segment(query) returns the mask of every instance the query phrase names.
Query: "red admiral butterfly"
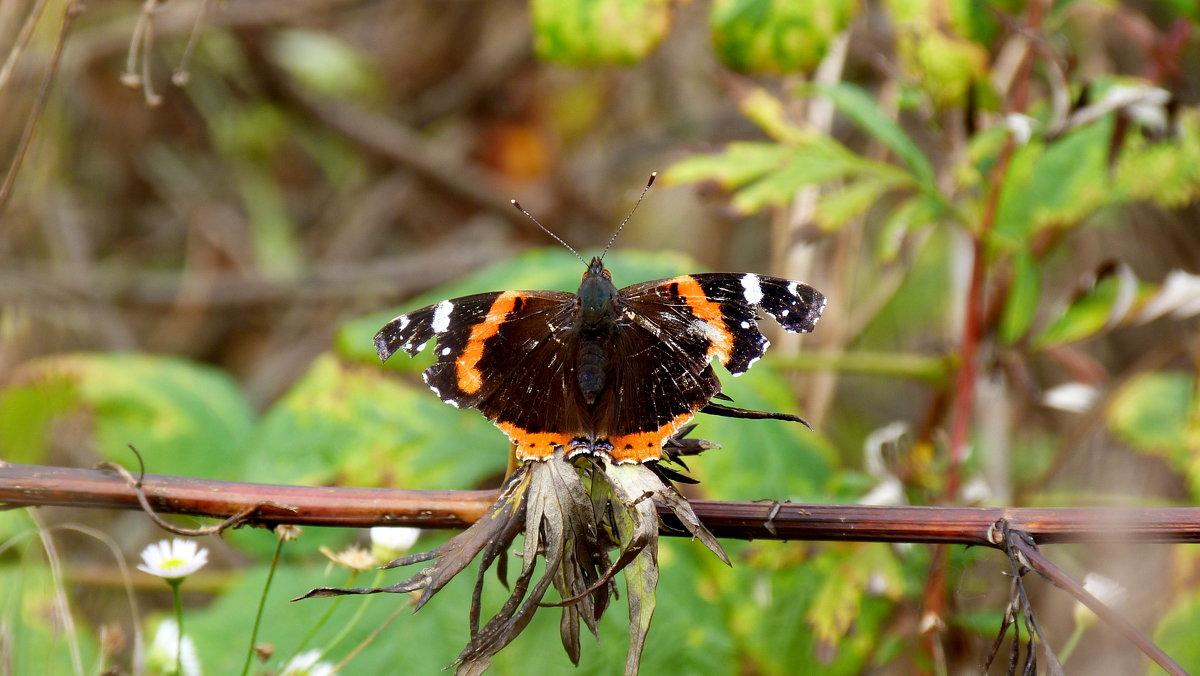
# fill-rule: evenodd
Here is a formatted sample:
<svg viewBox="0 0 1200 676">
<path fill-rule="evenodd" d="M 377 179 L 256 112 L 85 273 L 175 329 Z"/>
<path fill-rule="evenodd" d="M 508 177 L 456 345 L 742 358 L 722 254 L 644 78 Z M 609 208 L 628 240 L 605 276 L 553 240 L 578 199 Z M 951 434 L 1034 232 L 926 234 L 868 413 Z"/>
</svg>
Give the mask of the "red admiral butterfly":
<svg viewBox="0 0 1200 676">
<path fill-rule="evenodd" d="M 400 349 L 414 356 L 436 337 L 437 361 L 422 374 L 427 385 L 447 404 L 478 409 L 511 439 L 520 460 L 544 460 L 561 446 L 569 458 L 587 452 L 621 464 L 659 461 L 664 443 L 699 412 L 738 417 L 804 421 L 793 415 L 745 410 L 710 401 L 722 397 L 720 383 L 710 363 L 715 356 L 734 377 L 746 372 L 770 345 L 757 326 L 760 308 L 791 332 L 813 331 L 826 302 L 814 288 L 796 281 L 756 274 L 704 273 L 640 283 L 617 290 L 600 255 L 589 262 L 578 291 L 512 291 L 484 293 L 448 300 L 394 318 L 375 335 L 376 350 L 384 362 Z"/>
</svg>

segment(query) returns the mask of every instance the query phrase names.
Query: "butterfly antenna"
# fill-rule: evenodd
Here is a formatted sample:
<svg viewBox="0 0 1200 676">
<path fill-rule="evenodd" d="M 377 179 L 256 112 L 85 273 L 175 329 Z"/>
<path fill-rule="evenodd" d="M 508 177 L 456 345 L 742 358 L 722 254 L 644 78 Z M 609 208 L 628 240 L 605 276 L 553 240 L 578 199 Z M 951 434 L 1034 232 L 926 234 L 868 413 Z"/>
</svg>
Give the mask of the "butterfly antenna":
<svg viewBox="0 0 1200 676">
<path fill-rule="evenodd" d="M 636 203 L 611 237 L 600 257 L 601 261 L 602 260 L 625 225 L 636 211 L 642 200 L 656 179 L 657 172 L 652 172 Z"/>
<path fill-rule="evenodd" d="M 587 263 L 580 255 L 580 254 L 562 239 L 543 225 L 529 212 L 521 206 L 516 199 L 511 200 L 513 206 L 527 217 L 541 229 L 566 248 L 582 262 L 586 265 Z"/>
</svg>

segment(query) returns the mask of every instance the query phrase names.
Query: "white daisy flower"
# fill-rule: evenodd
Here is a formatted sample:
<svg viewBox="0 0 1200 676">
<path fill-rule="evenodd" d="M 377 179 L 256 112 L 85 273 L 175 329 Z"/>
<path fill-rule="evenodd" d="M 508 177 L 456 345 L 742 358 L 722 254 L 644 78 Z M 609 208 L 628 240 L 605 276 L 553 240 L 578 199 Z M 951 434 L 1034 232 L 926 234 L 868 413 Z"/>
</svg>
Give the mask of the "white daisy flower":
<svg viewBox="0 0 1200 676">
<path fill-rule="evenodd" d="M 207 563 L 208 549 L 199 548 L 195 541 L 175 538 L 169 541 L 164 539 L 146 547 L 141 554 L 143 562 L 136 567 L 147 573 L 170 580 L 181 579 L 197 571 Z"/>
<path fill-rule="evenodd" d="M 318 650 L 309 650 L 292 657 L 284 666 L 279 676 L 332 676 L 334 672 L 334 666 L 327 662 L 319 661 L 322 652 Z"/>
<path fill-rule="evenodd" d="M 392 527 L 382 526 L 370 528 L 370 536 L 372 544 L 372 552 L 377 560 L 381 563 L 385 563 L 402 556 L 415 544 L 420 534 L 420 529 L 411 527 Z"/>
<path fill-rule="evenodd" d="M 179 663 L 183 673 L 179 676 L 201 676 L 202 672 L 195 643 L 186 633 L 180 643 L 178 626 L 172 617 L 161 621 L 146 656 L 147 664 L 150 673 L 167 674 L 175 674 L 178 649 L 180 656 Z"/>
</svg>

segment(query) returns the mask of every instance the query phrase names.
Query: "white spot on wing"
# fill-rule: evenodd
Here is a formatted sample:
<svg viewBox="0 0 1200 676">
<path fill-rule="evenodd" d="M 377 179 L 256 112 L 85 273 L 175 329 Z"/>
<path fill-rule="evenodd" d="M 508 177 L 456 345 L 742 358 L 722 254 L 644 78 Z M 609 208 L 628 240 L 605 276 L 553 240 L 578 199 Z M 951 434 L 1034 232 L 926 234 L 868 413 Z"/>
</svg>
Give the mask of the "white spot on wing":
<svg viewBox="0 0 1200 676">
<path fill-rule="evenodd" d="M 428 343 L 428 341 L 422 343 L 416 347 L 416 352 L 421 352 L 427 347 Z"/>
<path fill-rule="evenodd" d="M 452 399 L 444 399 L 443 402 L 452 406 L 455 408 L 459 408 L 459 406 L 457 402 Z"/>
<path fill-rule="evenodd" d="M 744 290 L 744 298 L 748 303 L 756 305 L 760 303 L 763 298 L 763 294 L 758 276 L 754 274 L 746 274 L 741 279 L 741 283 Z"/>
<path fill-rule="evenodd" d="M 750 324 L 746 321 L 742 321 L 739 326 L 743 329 L 747 329 L 750 328 Z"/>
<path fill-rule="evenodd" d="M 393 319 L 392 321 L 397 323 L 396 330 L 403 330 L 410 322 L 408 315 L 402 315 Z"/>
<path fill-rule="evenodd" d="M 789 283 L 787 288 L 789 293 L 793 296 L 799 296 L 799 282 L 795 281 Z"/>
<path fill-rule="evenodd" d="M 449 355 L 452 351 L 450 347 L 445 347 L 441 350 L 440 354 L 443 356 Z"/>
<path fill-rule="evenodd" d="M 449 328 L 450 318 L 453 308 L 451 301 L 447 300 L 441 302 L 436 306 L 432 321 L 431 327 L 434 332 L 438 334 L 442 333 Z"/>
<path fill-rule="evenodd" d="M 785 317 L 789 315 L 789 310 L 787 309 L 783 309 L 780 314 L 781 317 Z"/>
</svg>

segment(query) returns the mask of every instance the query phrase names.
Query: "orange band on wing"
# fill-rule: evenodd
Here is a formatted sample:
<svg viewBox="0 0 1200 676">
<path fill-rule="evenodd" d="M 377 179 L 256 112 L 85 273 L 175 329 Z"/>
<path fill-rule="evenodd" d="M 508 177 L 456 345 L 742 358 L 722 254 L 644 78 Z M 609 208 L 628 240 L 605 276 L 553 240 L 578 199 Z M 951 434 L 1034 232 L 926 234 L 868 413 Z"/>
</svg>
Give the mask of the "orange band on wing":
<svg viewBox="0 0 1200 676">
<path fill-rule="evenodd" d="M 507 435 L 517 447 L 515 453 L 516 457 L 521 460 L 544 460 L 553 456 L 554 446 L 566 446 L 571 441 L 572 436 L 564 433 L 544 432 L 537 433 L 527 431 L 509 423 L 495 422 L 496 426 Z"/>
<path fill-rule="evenodd" d="M 495 299 L 489 309 L 487 315 L 482 322 L 474 325 L 461 353 L 456 360 L 457 385 L 460 390 L 468 394 L 475 394 L 482 387 L 482 375 L 478 368 L 478 364 L 483 355 L 485 342 L 490 338 L 497 334 L 501 325 L 516 306 L 518 294 L 511 292 L 503 292 Z"/>
<path fill-rule="evenodd" d="M 679 415 L 656 430 L 640 432 L 610 437 L 608 441 L 613 446 L 611 454 L 614 463 L 642 463 L 662 459 L 662 447 L 665 441 L 681 427 L 694 417 L 694 410 Z"/>
<path fill-rule="evenodd" d="M 696 317 L 705 322 L 714 330 L 709 333 L 711 343 L 708 353 L 708 359 L 717 356 L 723 363 L 727 363 L 732 353 L 733 337 L 725 324 L 720 304 L 709 300 L 699 283 L 692 276 L 681 276 L 672 279 L 671 282 L 677 285 L 678 291 Z"/>
</svg>

